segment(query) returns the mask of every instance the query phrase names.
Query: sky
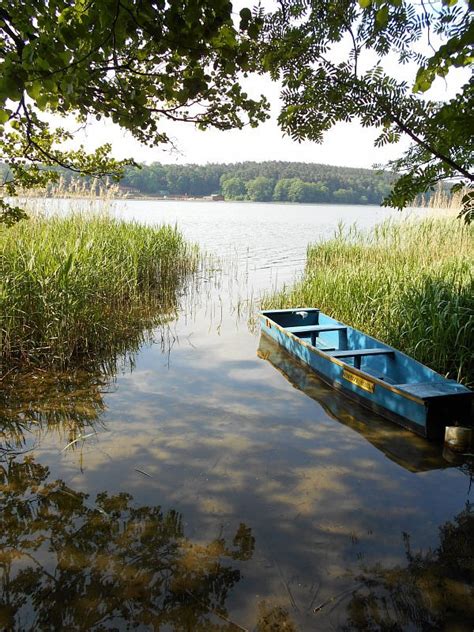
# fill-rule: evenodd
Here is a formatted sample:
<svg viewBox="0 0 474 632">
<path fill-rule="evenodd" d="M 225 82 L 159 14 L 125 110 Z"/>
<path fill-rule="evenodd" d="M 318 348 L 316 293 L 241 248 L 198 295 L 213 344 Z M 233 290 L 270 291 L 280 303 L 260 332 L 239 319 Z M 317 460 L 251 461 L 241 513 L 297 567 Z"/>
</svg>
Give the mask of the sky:
<svg viewBox="0 0 474 632">
<path fill-rule="evenodd" d="M 282 134 L 278 126 L 276 119 L 279 108 L 278 87 L 269 80 L 259 79 L 260 87 L 272 105 L 272 118 L 257 128 L 246 127 L 241 130 L 220 131 L 212 129 L 204 131 L 197 130 L 192 124 L 171 122 L 163 122 L 161 129 L 167 132 L 177 150 L 163 147 L 150 148 L 142 145 L 128 133 L 109 122 L 92 123 L 83 131 L 76 135 L 75 142 L 84 142 L 88 150 L 107 142 L 112 142 L 114 157 L 121 158 L 133 157 L 136 161 L 149 163 L 155 162 L 183 164 L 187 163 L 240 162 L 248 160 L 257 161 L 271 160 L 313 162 L 345 166 L 370 168 L 376 163 L 382 163 L 400 154 L 402 147 L 374 148 L 373 142 L 378 134 L 377 130 L 364 128 L 356 122 L 337 124 L 325 137 L 323 144 L 306 141 L 299 143 Z"/>
</svg>

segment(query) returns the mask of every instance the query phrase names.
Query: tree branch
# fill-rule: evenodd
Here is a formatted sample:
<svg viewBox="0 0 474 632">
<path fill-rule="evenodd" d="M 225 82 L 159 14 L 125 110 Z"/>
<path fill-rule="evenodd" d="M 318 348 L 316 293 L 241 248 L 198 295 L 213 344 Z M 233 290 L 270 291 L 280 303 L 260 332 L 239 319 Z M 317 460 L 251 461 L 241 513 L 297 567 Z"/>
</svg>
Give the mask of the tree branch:
<svg viewBox="0 0 474 632">
<path fill-rule="evenodd" d="M 419 145 L 458 172 L 471 181 L 474 181 L 474 175 L 458 164 L 448 156 L 440 152 L 424 141 L 399 119 L 396 115 L 391 112 L 388 112 L 389 116 L 398 127 Z"/>
<path fill-rule="evenodd" d="M 421 138 L 401 120 L 399 116 L 394 112 L 392 108 L 388 107 L 386 99 L 381 100 L 381 95 L 376 95 L 368 90 L 360 80 L 356 80 L 357 82 L 356 89 L 369 98 L 376 96 L 380 109 L 406 134 L 417 144 L 459 173 L 471 181 L 474 181 L 474 175 L 472 174 L 460 164 L 456 163 L 453 159 L 439 151 Z M 322 56 L 324 62 L 335 70 L 333 79 L 335 83 L 346 89 L 351 88 L 351 84 L 346 81 L 342 80 L 337 77 L 337 67 Z"/>
</svg>

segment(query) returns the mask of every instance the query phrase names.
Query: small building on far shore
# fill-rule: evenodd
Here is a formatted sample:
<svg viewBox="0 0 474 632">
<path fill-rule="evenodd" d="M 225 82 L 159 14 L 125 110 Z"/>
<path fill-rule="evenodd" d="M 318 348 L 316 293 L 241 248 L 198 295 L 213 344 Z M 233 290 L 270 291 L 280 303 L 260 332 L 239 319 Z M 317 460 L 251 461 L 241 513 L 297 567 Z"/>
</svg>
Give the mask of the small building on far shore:
<svg viewBox="0 0 474 632">
<path fill-rule="evenodd" d="M 225 199 L 223 195 L 221 194 L 215 194 L 211 195 L 211 200 L 214 201 L 224 201 Z"/>
</svg>

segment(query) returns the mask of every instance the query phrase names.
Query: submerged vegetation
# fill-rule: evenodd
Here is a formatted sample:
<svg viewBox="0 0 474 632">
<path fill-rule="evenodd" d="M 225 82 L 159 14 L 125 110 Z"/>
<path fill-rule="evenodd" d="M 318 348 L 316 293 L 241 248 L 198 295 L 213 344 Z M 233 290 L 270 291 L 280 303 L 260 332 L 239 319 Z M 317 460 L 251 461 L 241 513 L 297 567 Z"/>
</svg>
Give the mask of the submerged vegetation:
<svg viewBox="0 0 474 632">
<path fill-rule="evenodd" d="M 331 240 L 309 245 L 304 276 L 294 287 L 286 287 L 274 296 L 266 296 L 263 301 L 264 308 L 307 306 L 317 306 L 330 315 L 375 337 L 399 349 L 441 373 L 470 385 L 474 383 L 474 259 L 474 230 L 453 219 L 442 218 L 421 221 L 385 222 L 366 234 L 353 227 L 345 230 L 342 226 Z"/>
<path fill-rule="evenodd" d="M 197 250 L 186 243 L 177 229 L 169 226 L 151 227 L 118 220 L 106 215 L 73 214 L 66 216 L 36 217 L 0 231 L 0 329 L 1 371 L 5 372 L 15 366 L 25 365 L 61 368 L 104 360 L 125 352 L 138 344 L 147 330 L 165 321 L 176 308 L 183 279 L 197 267 Z"/>
</svg>

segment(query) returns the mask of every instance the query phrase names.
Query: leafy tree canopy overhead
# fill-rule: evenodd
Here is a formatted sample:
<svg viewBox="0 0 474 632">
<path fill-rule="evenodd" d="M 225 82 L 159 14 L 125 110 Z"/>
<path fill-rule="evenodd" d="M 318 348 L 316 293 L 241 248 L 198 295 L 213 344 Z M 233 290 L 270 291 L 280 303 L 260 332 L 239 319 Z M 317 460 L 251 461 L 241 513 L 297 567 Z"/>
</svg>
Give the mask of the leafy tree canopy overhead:
<svg viewBox="0 0 474 632">
<path fill-rule="evenodd" d="M 266 118 L 266 101 L 251 99 L 237 82 L 238 74 L 252 71 L 256 57 L 253 51 L 261 20 L 247 9 L 241 11 L 237 26 L 232 19 L 232 4 L 226 0 L 55 0 L 30 0 L 0 0 L 0 160 L 8 163 L 12 174 L 4 192 L 12 196 L 19 187 L 41 186 L 57 176 L 57 172 L 46 167 L 61 165 L 84 174 L 99 175 L 110 173 L 120 176 L 127 161 L 117 162 L 110 155 L 110 146 L 106 145 L 89 155 L 83 148 L 65 151 L 57 148 L 72 136 L 63 129 L 52 129 L 42 113 L 73 114 L 84 124 L 90 117 L 110 119 L 131 133 L 140 141 L 151 145 L 169 140 L 159 127 L 160 119 L 192 122 L 204 129 L 210 126 L 220 129 L 239 128 L 248 122 L 252 126 Z M 0 219 L 12 221 L 21 217 L 21 209 L 10 206 L 0 199 Z"/>
<path fill-rule="evenodd" d="M 403 208 L 419 193 L 425 192 L 443 180 L 456 178 L 458 187 L 473 184 L 472 155 L 474 85 L 469 77 L 452 99 L 441 102 L 426 97 L 436 77 L 446 78 L 453 68 L 467 68 L 473 60 L 474 25 L 472 19 L 472 3 L 464 0 L 429 0 L 418 2 L 403 0 L 280 0 L 276 11 L 266 16 L 260 49 L 261 68 L 282 81 L 283 108 L 278 119 L 282 129 L 296 140 L 310 139 L 320 143 L 325 132 L 338 122 L 359 119 L 363 125 L 380 128 L 377 146 L 397 142 L 404 133 L 414 142 L 401 158 L 389 164 L 400 176 L 386 201 L 388 205 Z M 471 191 L 464 199 L 463 213 L 468 221 L 474 216 Z M 408 63 L 413 63 L 418 72 L 411 82 L 406 79 L 409 74 Z M 388 74 L 386 60 L 396 63 L 396 76 Z"/>
<path fill-rule="evenodd" d="M 61 165 L 91 176 L 112 173 L 119 177 L 126 162 L 112 160 L 108 145 L 89 155 L 83 149 L 60 151 L 61 143 L 71 137 L 64 129 L 52 129 L 42 113 L 73 114 L 83 123 L 90 118 L 109 118 L 143 142 L 153 144 L 169 140 L 159 127 L 160 119 L 190 121 L 204 128 L 212 126 L 222 129 L 257 123 L 266 118 L 266 101 L 250 99 L 239 84 L 239 72 L 266 71 L 283 82 L 283 109 L 279 119 L 282 129 L 298 140 L 306 138 L 321 142 L 324 133 L 337 122 L 359 118 L 364 125 L 381 128 L 378 145 L 396 142 L 402 133 L 409 135 L 414 145 L 390 167 L 401 174 L 386 202 L 400 208 L 441 180 L 457 178 L 459 186 L 472 183 L 473 82 L 466 81 L 455 97 L 442 103 L 425 97 L 436 77 L 447 77 L 453 68 L 466 68 L 472 61 L 473 24 L 471 18 L 472 5 L 465 0 L 280 0 L 277 10 L 266 15 L 243 8 L 235 23 L 229 0 L 46 0 L 42 1 L 0 0 L 0 159 L 10 165 L 10 180 L 4 190 L 10 196 L 20 187 L 42 186 L 59 175 L 51 166 Z M 22 211 L 0 199 L 0 219 L 11 221 L 22 216 Z M 405 81 L 403 64 L 412 62 L 418 71 L 413 81 Z M 398 60 L 396 77 L 387 73 L 385 58 Z M 467 195 L 464 210 L 466 220 L 474 215 Z"/>
</svg>

